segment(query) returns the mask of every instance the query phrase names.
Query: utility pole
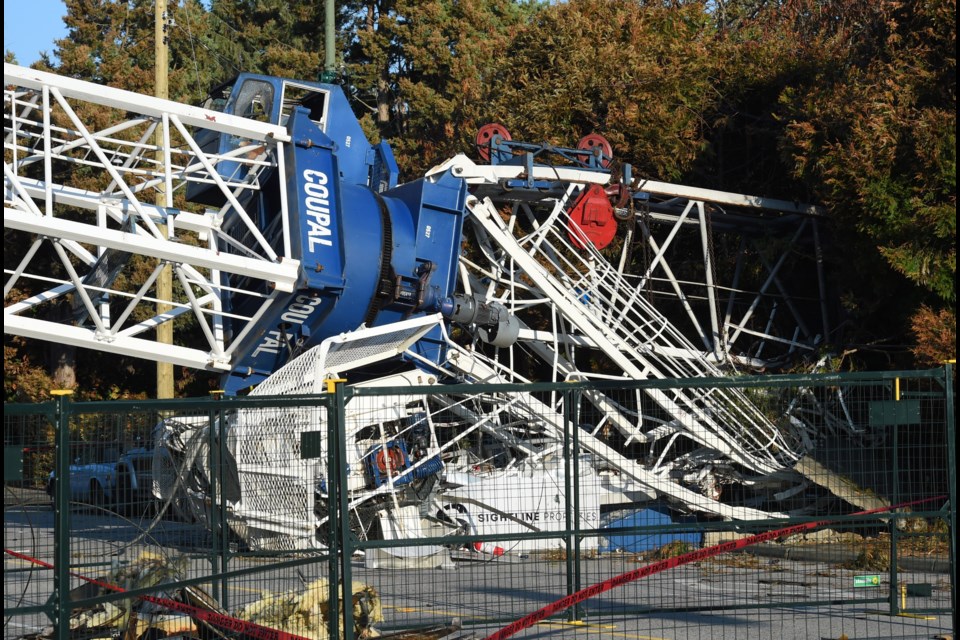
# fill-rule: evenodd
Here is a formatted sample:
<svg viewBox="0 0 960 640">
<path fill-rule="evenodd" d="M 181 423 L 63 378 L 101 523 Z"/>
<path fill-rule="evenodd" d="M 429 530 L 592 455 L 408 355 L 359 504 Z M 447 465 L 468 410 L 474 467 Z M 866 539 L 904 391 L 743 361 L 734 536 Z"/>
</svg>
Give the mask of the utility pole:
<svg viewBox="0 0 960 640">
<path fill-rule="evenodd" d="M 169 21 L 167 13 L 167 0 L 156 0 L 155 9 L 155 97 L 168 99 L 168 43 L 167 30 Z M 171 311 L 173 307 L 165 302 L 173 299 L 172 266 L 168 263 L 162 269 L 156 283 L 156 291 L 158 300 L 157 309 L 158 315 Z M 157 385 L 156 394 L 158 399 L 174 398 L 173 364 L 157 361 Z M 173 344 L 173 320 L 156 325 L 156 339 L 159 344 Z M 172 207 L 171 194 L 165 193 L 165 183 L 160 183 L 154 204 L 165 208 Z M 162 149 L 164 144 L 163 122 L 156 132 L 157 160 L 161 167 L 165 161 Z M 163 225 L 159 228 L 165 233 L 167 226 Z"/>
<path fill-rule="evenodd" d="M 332 83 L 336 81 L 336 64 L 335 41 L 336 28 L 335 23 L 335 0 L 325 0 L 325 30 L 324 34 L 325 56 L 325 61 L 324 70 L 320 77 L 321 82 L 328 83 Z"/>
</svg>

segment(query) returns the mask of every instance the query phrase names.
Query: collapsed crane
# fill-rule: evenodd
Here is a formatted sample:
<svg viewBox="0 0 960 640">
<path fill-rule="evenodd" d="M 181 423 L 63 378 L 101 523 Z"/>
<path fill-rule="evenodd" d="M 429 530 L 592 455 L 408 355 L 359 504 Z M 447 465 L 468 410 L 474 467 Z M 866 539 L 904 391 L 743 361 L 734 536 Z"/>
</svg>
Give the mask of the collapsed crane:
<svg viewBox="0 0 960 640">
<path fill-rule="evenodd" d="M 214 91 L 204 108 L 183 105 L 5 64 L 5 229 L 22 249 L 6 266 L 4 332 L 220 372 L 228 393 L 281 394 L 316 392 L 326 377 L 343 376 L 360 385 L 410 384 L 426 375 L 438 382 L 525 382 L 519 362 L 534 360 L 554 381 L 722 376 L 725 366 L 764 367 L 817 347 L 829 324 L 826 311 L 812 319 L 796 304 L 784 274 L 799 242 L 819 253 L 815 206 L 638 179 L 627 164 L 613 171 L 612 150 L 602 135 L 590 134 L 572 148 L 515 142 L 502 125 L 485 125 L 476 138 L 480 165 L 461 154 L 403 185 L 388 144 L 368 142 L 339 86 L 246 74 Z M 802 420 L 775 424 L 736 389 L 678 389 L 639 392 L 628 404 L 600 393 L 587 394 L 596 419 L 579 440 L 594 462 L 588 474 L 600 495 L 663 498 L 689 510 L 726 518 L 761 518 L 769 511 L 719 500 L 719 483 L 749 482 L 765 495 L 788 495 L 804 481 L 791 471 L 810 437 Z M 423 503 L 454 530 L 480 532 L 484 514 L 503 512 L 489 495 L 485 506 L 464 507 L 466 484 L 455 481 L 469 465 L 458 443 L 475 431 L 500 442 L 508 460 L 490 472 L 509 477 L 519 466 L 533 471 L 537 482 L 563 485 L 550 461 L 562 441 L 562 412 L 528 395 L 467 400 L 441 394 L 407 398 L 377 415 L 350 415 L 352 509 L 363 532 L 378 518 L 382 535 L 405 507 L 387 500 L 416 480 L 441 475 L 448 481 Z M 325 470 L 289 471 L 270 456 L 297 448 L 304 423 L 296 411 L 277 410 L 269 421 L 241 412 L 229 426 L 237 444 L 244 434 L 271 429 L 277 452 L 234 450 L 239 483 L 232 524 L 252 546 L 268 548 L 316 547 L 325 516 L 314 504 Z M 161 427 L 157 459 L 162 494 L 188 516 L 202 519 L 202 495 L 181 495 L 185 475 L 203 476 L 195 425 L 173 419 Z M 761 241 L 761 230 L 775 229 L 784 250 L 766 258 L 767 276 L 748 292 L 742 266 Z M 155 326 L 189 316 L 204 338 L 198 345 L 159 345 L 152 338 Z M 738 244 L 730 283 L 719 283 L 713 239 L 731 233 Z M 655 460 L 637 460 L 598 436 L 603 428 L 615 428 L 626 442 L 659 447 Z M 702 255 L 697 282 L 689 265 L 671 268 L 669 248 L 691 237 Z M 151 288 L 164 264 L 172 266 L 182 291 L 175 299 L 158 300 Z M 129 287 L 134 255 L 153 260 L 149 274 Z M 397 452 L 394 467 L 378 474 L 369 461 Z M 580 363 L 584 351 L 604 360 L 603 375 Z M 637 244 L 644 255 L 642 274 L 630 273 Z M 537 433 L 537 446 L 519 444 L 516 432 Z M 257 498 L 264 486 L 281 487 L 268 503 Z M 822 299 L 823 276 L 815 259 L 810 265 Z M 601 510 L 599 500 L 583 509 L 587 519 Z M 450 339 L 453 326 L 468 338 Z M 158 301 L 173 309 L 158 314 Z"/>
</svg>

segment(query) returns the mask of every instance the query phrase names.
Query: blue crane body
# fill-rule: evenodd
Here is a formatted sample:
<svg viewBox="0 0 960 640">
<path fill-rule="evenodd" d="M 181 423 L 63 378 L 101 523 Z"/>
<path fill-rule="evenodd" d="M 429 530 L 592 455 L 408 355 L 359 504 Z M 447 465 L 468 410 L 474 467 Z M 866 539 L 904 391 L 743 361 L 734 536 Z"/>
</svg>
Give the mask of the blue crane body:
<svg viewBox="0 0 960 640">
<path fill-rule="evenodd" d="M 237 365 L 224 379 L 225 392 L 236 393 L 259 383 L 298 353 L 329 337 L 364 326 L 375 327 L 437 310 L 454 293 L 467 193 L 466 182 L 450 174 L 397 186 L 397 167 L 387 143 L 372 145 L 365 136 L 340 86 L 290 80 L 244 73 L 220 96 L 222 112 L 259 118 L 286 126 L 292 139 L 285 152 L 285 174 L 268 177 L 258 195 L 242 203 L 271 243 L 279 242 L 282 211 L 273 180 L 286 180 L 292 256 L 302 264 L 297 289 L 276 302 L 237 346 Z M 224 154 L 235 151 L 239 141 L 229 135 L 214 135 L 199 141 L 205 150 Z M 428 334 L 414 349 L 436 363 L 444 356 L 440 336 Z M 188 199 L 206 204 L 220 204 L 200 187 L 187 192 Z M 237 164 L 223 160 L 217 168 L 222 177 L 236 179 Z M 228 303 L 237 314 L 256 301 L 233 298 Z"/>
</svg>

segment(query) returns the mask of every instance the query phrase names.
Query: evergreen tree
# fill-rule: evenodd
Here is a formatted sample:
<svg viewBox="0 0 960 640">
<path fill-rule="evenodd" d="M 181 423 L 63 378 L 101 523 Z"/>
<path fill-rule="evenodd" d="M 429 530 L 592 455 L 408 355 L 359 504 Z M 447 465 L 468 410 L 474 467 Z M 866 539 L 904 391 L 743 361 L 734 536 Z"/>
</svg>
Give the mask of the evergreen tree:
<svg viewBox="0 0 960 640">
<path fill-rule="evenodd" d="M 829 207 L 839 236 L 845 239 L 842 259 L 850 278 L 846 279 L 848 307 L 854 325 L 862 330 L 860 340 L 906 344 L 911 324 L 919 341 L 917 354 L 940 350 L 940 360 L 955 357 L 956 331 L 956 0 L 879 3 L 838 0 L 811 12 L 812 0 L 797 0 L 768 18 L 779 23 L 778 35 L 786 36 L 803 73 L 781 92 L 779 117 L 787 124 L 782 139 L 784 156 L 797 177 L 805 181 L 817 198 Z M 933 344 L 923 331 L 937 317 L 940 340 Z"/>
<path fill-rule="evenodd" d="M 323 68 L 324 32 L 323 2 L 301 2 L 293 3 L 282 0 L 213 0 L 210 4 L 210 49 L 216 53 L 222 67 L 220 80 L 225 81 L 242 71 L 306 80 L 317 80 Z"/>
<path fill-rule="evenodd" d="M 540 8 L 539 4 L 506 0 L 485 1 L 477 0 L 372 0 L 357 5 L 345 27 L 352 38 L 346 56 L 348 80 L 366 129 L 373 139 L 388 138 L 406 178 L 413 179 L 438 162 L 472 146 L 478 127 L 488 121 L 491 113 L 489 106 L 499 88 L 498 72 L 506 60 L 513 33 Z"/>
</svg>

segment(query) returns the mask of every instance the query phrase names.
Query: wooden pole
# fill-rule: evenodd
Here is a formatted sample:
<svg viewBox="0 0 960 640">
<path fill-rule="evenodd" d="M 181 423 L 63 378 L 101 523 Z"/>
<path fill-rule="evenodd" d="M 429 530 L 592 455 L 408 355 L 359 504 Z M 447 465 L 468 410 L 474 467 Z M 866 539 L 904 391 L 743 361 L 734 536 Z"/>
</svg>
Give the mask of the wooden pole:
<svg viewBox="0 0 960 640">
<path fill-rule="evenodd" d="M 157 0 L 155 7 L 155 97 L 168 99 L 168 39 L 167 30 L 169 19 L 167 12 L 167 0 Z M 168 263 L 162 269 L 156 284 L 156 291 L 158 300 L 157 309 L 158 315 L 172 310 L 172 306 L 163 302 L 172 300 L 173 294 L 172 266 Z M 166 362 L 157 362 L 157 399 L 174 398 L 173 364 Z M 157 326 L 157 342 L 161 344 L 173 344 L 173 324 L 172 320 Z M 158 187 L 155 204 L 164 207 L 171 207 L 173 202 L 168 202 L 169 194 L 165 193 L 165 187 L 162 183 Z M 163 126 L 157 129 L 156 140 L 158 149 L 157 158 L 161 166 L 164 161 L 163 146 Z M 161 230 L 166 232 L 166 225 L 162 225 Z"/>
</svg>

